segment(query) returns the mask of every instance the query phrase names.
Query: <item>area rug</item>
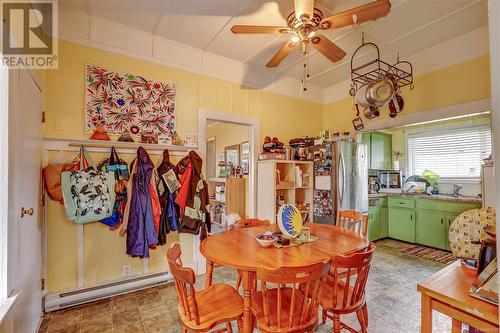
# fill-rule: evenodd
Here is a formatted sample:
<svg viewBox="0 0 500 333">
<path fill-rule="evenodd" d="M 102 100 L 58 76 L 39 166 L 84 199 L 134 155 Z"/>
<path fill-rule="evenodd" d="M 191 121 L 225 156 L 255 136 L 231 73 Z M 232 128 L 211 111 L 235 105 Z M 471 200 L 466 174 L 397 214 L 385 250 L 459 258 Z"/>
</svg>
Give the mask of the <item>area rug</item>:
<svg viewBox="0 0 500 333">
<path fill-rule="evenodd" d="M 408 247 L 401 250 L 401 252 L 406 254 L 415 256 L 431 260 L 445 264 L 453 263 L 456 259 L 451 252 L 440 250 L 419 245 L 413 245 Z"/>
</svg>

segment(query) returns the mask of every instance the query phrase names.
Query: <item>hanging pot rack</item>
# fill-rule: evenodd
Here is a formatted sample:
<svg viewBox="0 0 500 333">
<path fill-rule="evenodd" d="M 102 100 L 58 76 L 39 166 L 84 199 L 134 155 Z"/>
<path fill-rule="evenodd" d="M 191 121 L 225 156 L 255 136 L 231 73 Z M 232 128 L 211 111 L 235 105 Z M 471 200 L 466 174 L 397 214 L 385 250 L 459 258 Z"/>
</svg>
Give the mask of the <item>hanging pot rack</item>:
<svg viewBox="0 0 500 333">
<path fill-rule="evenodd" d="M 410 85 L 410 89 L 413 89 L 413 69 L 411 63 L 407 61 L 399 61 L 399 55 L 396 63 L 392 65 L 380 59 L 380 51 L 377 45 L 371 42 L 365 43 L 363 35 L 362 45 L 356 49 L 351 58 L 351 87 L 356 91 L 362 86 L 384 78 L 390 75 L 397 84 L 398 88 Z M 358 66 L 354 67 L 354 60 L 357 54 L 362 50 L 366 50 L 368 48 L 372 48 L 376 50 L 376 58 L 369 61 Z"/>
</svg>

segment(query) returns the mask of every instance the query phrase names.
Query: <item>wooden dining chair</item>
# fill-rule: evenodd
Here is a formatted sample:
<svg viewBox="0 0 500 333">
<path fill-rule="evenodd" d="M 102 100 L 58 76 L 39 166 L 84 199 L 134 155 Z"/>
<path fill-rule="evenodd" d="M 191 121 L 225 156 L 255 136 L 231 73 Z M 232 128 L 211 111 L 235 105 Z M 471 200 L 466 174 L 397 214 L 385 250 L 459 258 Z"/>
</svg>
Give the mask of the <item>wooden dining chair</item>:
<svg viewBox="0 0 500 333">
<path fill-rule="evenodd" d="M 259 330 L 264 333 L 277 332 L 281 333 L 290 332 L 312 332 L 318 323 L 318 310 L 323 288 L 330 266 L 328 263 L 318 263 L 313 265 L 292 267 L 283 267 L 276 270 L 269 270 L 262 268 L 257 269 L 257 278 L 261 283 L 260 291 L 253 294 L 251 300 L 251 309 L 256 321 Z M 276 288 L 269 289 L 268 284 L 276 285 Z M 303 292 L 299 291 L 299 286 L 303 287 Z"/>
<path fill-rule="evenodd" d="M 207 332 L 218 325 L 225 324 L 225 329 L 221 329 L 216 332 L 232 332 L 231 321 L 237 321 L 241 331 L 243 308 L 243 300 L 239 293 L 232 287 L 226 284 L 216 284 L 197 292 L 194 287 L 196 279 L 194 271 L 190 268 L 183 267 L 181 259 L 181 249 L 179 243 L 175 243 L 167 250 L 167 259 L 171 274 L 173 275 L 179 303 L 178 310 L 182 325 L 182 332 Z"/>
<path fill-rule="evenodd" d="M 366 236 L 368 227 L 368 215 L 365 215 L 358 211 L 346 210 L 342 211 L 338 210 L 337 217 L 335 225 L 351 230 L 361 235 Z"/>
<path fill-rule="evenodd" d="M 340 315 L 356 312 L 358 320 L 360 324 L 362 333 L 366 333 L 368 325 L 368 312 L 365 297 L 365 289 L 368 277 L 373 252 L 375 248 L 375 244 L 371 243 L 366 249 L 349 255 L 343 255 L 334 257 L 331 262 L 331 267 L 320 302 L 322 309 L 322 322 L 325 323 L 327 318 L 333 319 L 333 333 L 340 333 L 341 329 L 346 329 L 351 332 L 357 332 L 353 328 L 341 322 Z"/>
<path fill-rule="evenodd" d="M 269 220 L 251 219 L 243 219 L 241 220 L 240 220 L 228 227 L 228 230 L 237 230 L 243 228 L 255 227 L 260 226 L 267 226 L 271 225 Z"/>
<path fill-rule="evenodd" d="M 271 225 L 269 220 L 252 219 L 245 219 L 238 221 L 227 229 L 229 230 L 238 230 L 242 228 L 247 228 L 261 226 L 267 226 Z M 242 278 L 243 272 L 239 270 L 238 271 L 238 276 L 236 286 L 236 290 L 239 290 L 240 287 L 242 282 Z M 251 273 L 250 275 L 251 285 L 254 286 L 254 291 L 256 290 L 257 286 L 257 281 L 255 278 L 255 273 Z"/>
</svg>

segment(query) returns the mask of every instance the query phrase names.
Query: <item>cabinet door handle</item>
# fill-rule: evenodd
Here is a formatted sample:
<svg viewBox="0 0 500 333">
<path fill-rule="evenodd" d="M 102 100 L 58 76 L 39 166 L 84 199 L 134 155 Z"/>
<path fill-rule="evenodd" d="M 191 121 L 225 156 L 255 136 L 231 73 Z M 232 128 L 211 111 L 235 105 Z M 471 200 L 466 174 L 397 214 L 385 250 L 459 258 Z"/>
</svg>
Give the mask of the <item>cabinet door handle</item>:
<svg viewBox="0 0 500 333">
<path fill-rule="evenodd" d="M 443 224 L 443 218 L 441 218 L 441 224 Z"/>
<path fill-rule="evenodd" d="M 413 214 L 411 214 L 410 217 L 411 220 L 413 220 Z"/>
<path fill-rule="evenodd" d="M 406 203 L 402 202 L 399 202 L 400 205 L 404 205 Z"/>
</svg>

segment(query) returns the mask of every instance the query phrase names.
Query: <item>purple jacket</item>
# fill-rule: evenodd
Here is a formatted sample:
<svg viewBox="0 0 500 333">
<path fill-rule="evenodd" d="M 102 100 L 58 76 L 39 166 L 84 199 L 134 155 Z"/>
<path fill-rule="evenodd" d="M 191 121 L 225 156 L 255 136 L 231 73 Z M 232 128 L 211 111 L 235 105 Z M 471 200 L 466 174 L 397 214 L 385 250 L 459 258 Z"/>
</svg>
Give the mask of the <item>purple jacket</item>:
<svg viewBox="0 0 500 333">
<path fill-rule="evenodd" d="M 137 156 L 133 164 L 133 168 L 137 168 L 137 172 L 133 174 L 134 180 L 134 184 L 131 196 L 130 211 L 127 232 L 127 255 L 142 257 L 149 257 L 149 248 L 155 248 L 157 244 L 157 236 L 155 228 L 149 185 L 151 180 L 154 165 L 146 151 L 142 147 L 138 147 Z"/>
</svg>

